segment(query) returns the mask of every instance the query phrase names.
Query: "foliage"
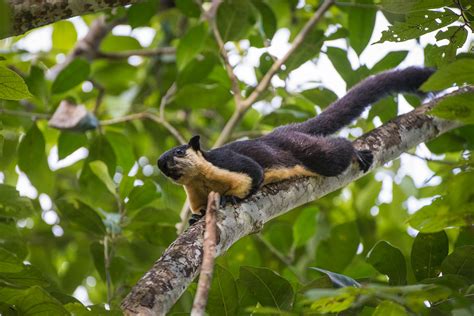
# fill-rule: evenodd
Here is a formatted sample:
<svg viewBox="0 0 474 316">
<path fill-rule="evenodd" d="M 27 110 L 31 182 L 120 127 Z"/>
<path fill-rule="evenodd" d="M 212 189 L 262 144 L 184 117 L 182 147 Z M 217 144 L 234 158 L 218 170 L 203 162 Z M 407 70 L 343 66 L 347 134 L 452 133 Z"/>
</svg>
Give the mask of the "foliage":
<svg viewBox="0 0 474 316">
<path fill-rule="evenodd" d="M 246 66 L 259 82 L 275 60 L 266 48 L 275 34 L 285 27 L 293 40 L 316 9 L 319 1 L 269 0 L 222 1 L 213 23 L 202 17 L 199 1 L 175 1 L 176 7 L 164 10 L 157 0 L 150 0 L 106 13 L 108 23 L 119 20 L 138 32 L 144 27 L 154 35 L 149 44 L 137 40 L 135 34 L 108 34 L 95 51 L 81 54 L 74 47 L 80 35 L 78 23 L 64 20 L 52 25 L 52 48 L 38 52 L 32 47 L 21 46 L 24 35 L 0 41 L 0 315 L 119 314 L 119 302 L 174 239 L 185 195 L 181 188 L 170 183 L 158 171 L 154 163 L 159 154 L 190 136 L 200 134 L 207 149 L 213 145 L 235 108 L 232 87 L 213 28 L 221 34 L 233 66 Z M 474 314 L 473 292 L 474 246 L 473 205 L 474 197 L 471 149 L 474 145 L 474 127 L 465 126 L 426 144 L 438 157 L 421 163 L 437 181 L 415 182 L 402 162 L 395 161 L 338 192 L 294 210 L 268 223 L 260 234 L 244 238 L 217 260 L 207 311 L 211 315 L 264 314 L 290 315 L 332 313 L 387 315 L 429 314 L 464 315 Z M 286 62 L 277 76 L 285 83 L 291 83 L 293 72 L 309 62 L 318 65 L 326 55 L 348 88 L 369 75 L 401 65 L 409 53 L 396 44 L 431 32 L 438 42 L 424 46 L 425 64 L 440 69 L 423 87 L 426 92 L 474 83 L 473 55 L 459 48 L 471 45 L 474 8 L 468 0 L 379 0 L 338 1 Z M 262 134 L 278 125 L 310 118 L 337 98 L 335 92 L 314 81 L 295 90 L 281 84 L 269 87 L 259 96 L 265 107 L 248 110 L 232 136 Z M 445 99 L 431 114 L 444 118 L 474 123 L 473 93 Z M 46 123 L 64 99 L 85 106 L 87 120 L 69 130 L 54 129 Z M 368 130 L 398 114 L 397 102 L 393 98 L 378 102 L 356 126 Z M 371 65 L 353 62 L 376 42 L 394 41 L 396 49 Z M 195 286 L 190 287 L 175 306 L 173 312 L 189 312 Z M 376 19 L 384 17 L 392 24 L 381 34 L 373 34 Z M 8 18 L 0 0 L 0 35 L 8 28 Z M 246 97 L 254 91 L 254 83 L 238 81 L 238 87 Z M 260 58 L 257 64 L 244 64 L 256 47 Z M 89 26 L 99 14 L 76 18 Z M 101 120 L 100 128 L 87 131 L 96 119 Z M 350 138 L 355 138 L 357 128 L 343 131 Z M 79 302 L 76 298 L 86 291 L 89 301 Z M 406 96 L 414 107 L 420 102 Z M 66 58 L 73 50 L 78 58 Z M 279 109 L 269 105 L 280 101 Z"/>
</svg>

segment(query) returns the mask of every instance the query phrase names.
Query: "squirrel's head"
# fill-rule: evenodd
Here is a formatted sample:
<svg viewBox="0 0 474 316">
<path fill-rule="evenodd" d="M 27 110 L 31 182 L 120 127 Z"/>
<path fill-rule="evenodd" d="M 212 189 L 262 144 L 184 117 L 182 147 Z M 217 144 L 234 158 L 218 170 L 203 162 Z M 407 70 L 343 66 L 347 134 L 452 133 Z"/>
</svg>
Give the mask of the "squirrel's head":
<svg viewBox="0 0 474 316">
<path fill-rule="evenodd" d="M 179 184 L 183 184 L 200 173 L 198 167 L 204 159 L 200 147 L 200 136 L 196 135 L 191 138 L 188 144 L 175 147 L 167 151 L 160 156 L 157 163 L 159 168 L 163 174 Z"/>
</svg>

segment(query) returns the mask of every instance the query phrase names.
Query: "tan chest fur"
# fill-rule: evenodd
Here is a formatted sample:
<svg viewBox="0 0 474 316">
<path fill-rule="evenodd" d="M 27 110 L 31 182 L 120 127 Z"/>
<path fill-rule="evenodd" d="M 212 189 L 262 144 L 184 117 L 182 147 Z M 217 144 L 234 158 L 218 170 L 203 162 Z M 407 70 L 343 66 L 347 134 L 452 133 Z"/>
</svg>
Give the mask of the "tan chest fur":
<svg viewBox="0 0 474 316">
<path fill-rule="evenodd" d="M 208 194 L 212 191 L 218 192 L 222 195 L 229 195 L 241 198 L 246 197 L 250 190 L 252 185 L 252 180 L 247 174 L 243 173 L 234 172 L 219 168 L 213 165 L 203 158 L 201 154 L 197 153 L 192 157 L 193 161 L 193 165 L 196 171 L 193 175 L 182 179 L 183 184 L 189 198 L 191 209 L 195 214 L 206 207 Z M 190 152 L 188 156 L 192 156 Z"/>
</svg>

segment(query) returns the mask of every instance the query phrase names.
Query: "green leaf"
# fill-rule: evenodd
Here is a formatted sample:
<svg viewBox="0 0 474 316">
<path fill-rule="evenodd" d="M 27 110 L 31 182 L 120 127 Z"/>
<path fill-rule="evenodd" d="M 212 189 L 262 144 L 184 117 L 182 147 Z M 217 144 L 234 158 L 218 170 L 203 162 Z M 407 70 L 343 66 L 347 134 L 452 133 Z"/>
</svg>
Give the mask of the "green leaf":
<svg viewBox="0 0 474 316">
<path fill-rule="evenodd" d="M 344 291 L 324 292 L 319 295 L 320 290 L 314 290 L 308 291 L 307 295 L 311 297 L 315 295 L 314 292 L 318 296 L 311 305 L 311 310 L 312 310 L 318 313 L 337 313 L 341 312 L 350 308 L 356 299 L 356 295 L 351 291 L 347 291 L 347 287 Z M 328 293 L 334 294 L 328 297 Z"/>
<path fill-rule="evenodd" d="M 430 9 L 443 7 L 443 6 L 452 4 L 452 0 L 382 0 L 381 5 L 382 9 L 390 12 L 397 13 L 405 14 L 409 12 L 416 11 L 420 11 Z"/>
<path fill-rule="evenodd" d="M 394 51 L 390 52 L 383 58 L 372 67 L 371 72 L 372 73 L 378 73 L 383 71 L 386 70 L 392 69 L 399 65 L 406 57 L 408 55 L 408 51 Z"/>
<path fill-rule="evenodd" d="M 420 88 L 424 91 L 433 91 L 440 90 L 451 87 L 455 84 L 459 86 L 466 84 L 474 84 L 474 59 L 464 58 L 466 59 L 460 59 L 452 63 L 442 67 L 435 72 Z"/>
<path fill-rule="evenodd" d="M 224 42 L 243 39 L 248 33 L 255 22 L 255 18 L 253 12 L 253 8 L 248 0 L 225 0 L 218 8 L 216 18 L 217 27 Z"/>
<path fill-rule="evenodd" d="M 373 316 L 403 316 L 408 315 L 408 314 L 403 306 L 391 301 L 382 301 L 377 307 L 372 315 Z"/>
<path fill-rule="evenodd" d="M 451 274 L 458 275 L 462 276 L 466 278 L 472 283 L 474 282 L 474 275 L 473 271 L 474 263 L 474 245 L 469 245 L 467 246 L 462 246 L 457 248 L 447 257 L 443 260 L 441 267 L 441 271 L 445 274 Z"/>
<path fill-rule="evenodd" d="M 151 18 L 157 13 L 157 9 L 158 3 L 153 0 L 148 0 L 140 3 L 135 4 L 130 7 L 127 13 L 128 17 L 128 21 L 131 27 L 134 28 L 141 26 L 148 26 Z"/>
<path fill-rule="evenodd" d="M 106 186 L 110 193 L 114 194 L 115 196 L 116 192 L 116 185 L 113 181 L 108 172 L 108 171 L 107 167 L 105 163 L 99 160 L 95 160 L 97 161 L 90 162 L 89 165 L 92 171 Z"/>
<path fill-rule="evenodd" d="M 305 38 L 299 49 L 296 50 L 288 59 L 285 63 L 285 73 L 288 73 L 302 65 L 304 63 L 317 56 L 318 55 L 323 44 L 325 39 L 323 31 L 318 29 L 312 29 L 309 33 Z"/>
<path fill-rule="evenodd" d="M 441 199 L 436 199 L 432 204 L 425 206 L 409 217 L 408 222 L 413 228 L 425 233 L 437 232 L 449 227 L 457 227 L 466 225 L 468 221 L 468 214 L 464 213 L 464 209 L 454 210 Z"/>
<path fill-rule="evenodd" d="M 240 280 L 263 306 L 277 307 L 279 309 L 288 310 L 293 306 L 294 292 L 292 286 L 288 281 L 269 269 L 256 267 L 244 266 L 240 268 Z"/>
<path fill-rule="evenodd" d="M 215 54 L 209 53 L 203 53 L 187 63 L 185 67 L 179 73 L 177 79 L 177 84 L 179 88 L 187 84 L 198 83 L 202 82 L 211 72 L 215 66 L 220 66 L 220 62 L 218 58 Z"/>
<path fill-rule="evenodd" d="M 128 203 L 127 201 L 126 208 L 129 212 L 143 207 L 147 205 L 153 201 L 161 196 L 161 192 L 157 186 L 153 181 L 149 180 L 145 180 L 144 184 L 141 186 L 135 186 L 130 193 Z"/>
<path fill-rule="evenodd" d="M 89 234 L 96 235 L 104 235 L 106 230 L 102 220 L 98 214 L 91 208 L 87 205 L 81 202 L 77 201 L 68 201 L 61 199 L 56 202 L 58 209 L 65 218 L 72 223 L 76 224 L 80 229 Z"/>
<path fill-rule="evenodd" d="M 251 3 L 256 7 L 260 14 L 260 27 L 264 34 L 267 39 L 271 39 L 276 31 L 277 25 L 277 19 L 272 9 L 266 3 L 261 0 L 255 0 Z"/>
<path fill-rule="evenodd" d="M 41 192 L 49 193 L 53 190 L 54 182 L 53 174 L 49 168 L 45 151 L 45 140 L 43 134 L 39 129 L 36 124 L 33 124 L 21 141 L 18 150 L 18 166 L 28 177 L 31 183 Z"/>
<path fill-rule="evenodd" d="M 64 131 L 62 131 L 58 138 L 58 158 L 63 159 L 68 156 L 74 152 L 78 149 L 87 145 L 87 138 L 85 134 L 76 133 Z"/>
<path fill-rule="evenodd" d="M 430 112 L 432 115 L 439 117 L 449 120 L 457 120 L 467 124 L 474 124 L 474 92 L 466 92 L 464 93 L 455 95 L 443 98 Z"/>
<path fill-rule="evenodd" d="M 22 77 L 15 72 L 5 67 L 0 66 L 0 99 L 13 100 L 19 100 L 32 97 L 26 84 Z"/>
<path fill-rule="evenodd" d="M 32 213 L 33 209 L 33 206 L 30 199 L 20 196 L 15 187 L 4 184 L 0 184 L 0 216 L 8 217 L 23 218 Z"/>
<path fill-rule="evenodd" d="M 406 264 L 405 259 L 401 251 L 397 248 L 391 245 L 385 241 L 379 241 L 371 250 L 368 255 L 367 260 L 371 265 L 381 273 L 387 275 L 389 278 L 389 285 L 403 285 L 407 283 L 406 274 Z"/>
<path fill-rule="evenodd" d="M 199 5 L 196 2 L 187 0 L 176 0 L 175 3 L 177 8 L 185 15 L 189 17 L 194 17 L 196 18 L 200 16 L 201 12 Z"/>
<path fill-rule="evenodd" d="M 359 56 L 366 47 L 370 40 L 374 27 L 375 23 L 375 19 L 377 10 L 374 7 L 374 9 L 363 7 L 357 7 L 355 6 L 350 8 L 350 11 L 348 15 L 348 19 L 349 39 L 351 47 L 355 50 Z M 373 4 L 373 0 L 364 0 L 356 2 L 359 4 Z"/>
<path fill-rule="evenodd" d="M 60 302 L 53 297 L 43 289 L 37 286 L 26 289 L 0 288 L 0 296 L 3 302 L 12 306 L 11 310 L 15 310 L 20 315 L 30 316 L 37 315 L 69 315 Z"/>
<path fill-rule="evenodd" d="M 237 315 L 238 307 L 238 296 L 237 285 L 231 273 L 219 265 L 215 265 L 214 269 L 211 288 L 209 292 L 207 312 L 212 315 Z"/>
<path fill-rule="evenodd" d="M 386 41 L 399 42 L 417 38 L 424 34 L 428 33 L 448 25 L 459 19 L 459 16 L 451 10 L 446 8 L 444 11 L 421 11 L 408 14 L 405 22 L 395 22 L 395 24 L 389 27 L 388 31 L 383 31 L 380 39 L 377 43 L 382 43 Z"/>
<path fill-rule="evenodd" d="M 10 286 L 22 287 L 38 285 L 44 286 L 48 286 L 49 283 L 38 269 L 30 265 L 25 265 L 22 260 L 18 258 L 12 253 L 0 247 L 0 283 Z M 3 298 L 0 294 L 0 302 Z"/>
<path fill-rule="evenodd" d="M 180 106 L 186 109 L 199 108 L 217 108 L 221 106 L 227 102 L 232 96 L 227 88 L 222 86 L 221 84 L 190 84 L 185 86 L 177 92 L 174 101 Z"/>
<path fill-rule="evenodd" d="M 334 287 L 338 288 L 347 287 L 360 287 L 361 285 L 355 280 L 345 275 L 340 274 L 336 273 L 326 270 L 314 267 L 309 268 L 320 272 L 328 276 L 334 286 Z"/>
<path fill-rule="evenodd" d="M 77 33 L 73 23 L 69 21 L 60 21 L 53 24 L 52 41 L 54 49 L 68 51 L 73 48 L 77 40 Z"/>
<path fill-rule="evenodd" d="M 419 281 L 428 278 L 437 277 L 441 270 L 441 264 L 445 257 L 447 256 L 449 248 L 448 237 L 444 231 L 439 231 L 441 232 L 428 234 L 422 233 L 418 233 L 414 241 L 411 252 L 411 265 L 416 278 Z"/>
<path fill-rule="evenodd" d="M 313 207 L 308 207 L 303 210 L 298 217 L 295 222 L 293 226 L 293 243 L 295 247 L 299 247 L 305 245 L 308 240 L 315 234 L 317 223 L 316 219 L 316 215 L 320 209 Z"/>
<path fill-rule="evenodd" d="M 139 42 L 136 38 L 129 36 L 120 36 L 108 34 L 102 42 L 99 49 L 105 52 L 112 52 L 123 51 L 138 50 L 142 48 Z"/>
<path fill-rule="evenodd" d="M 84 81 L 88 79 L 90 71 L 90 63 L 84 59 L 80 58 L 76 58 L 59 73 L 53 83 L 51 90 L 53 94 L 57 94 L 65 92 L 73 88 Z"/>
<path fill-rule="evenodd" d="M 448 27 L 446 31 L 441 30 L 436 34 L 436 38 L 438 42 L 439 42 L 445 39 L 449 41 L 449 45 L 440 46 L 438 51 L 440 55 L 439 59 L 442 59 L 451 62 L 455 60 L 456 56 L 457 49 L 461 48 L 464 44 L 468 36 L 468 32 L 463 25 L 459 26 L 454 26 Z"/>
<path fill-rule="evenodd" d="M 206 23 L 201 23 L 188 30 L 188 32 L 183 36 L 179 42 L 176 53 L 176 59 L 179 71 L 185 67 L 187 63 L 193 59 L 205 46 L 205 41 L 207 37 L 208 33 L 208 28 Z"/>
<path fill-rule="evenodd" d="M 133 145 L 127 136 L 123 134 L 115 132 L 107 132 L 105 136 L 108 141 L 112 147 L 114 152 L 117 159 L 117 165 L 122 167 L 123 174 L 127 174 L 133 166 L 136 160 L 135 155 L 133 151 Z"/>
<path fill-rule="evenodd" d="M 357 251 L 360 238 L 356 224 L 353 222 L 348 222 L 336 226 L 331 229 L 329 236 L 320 242 L 316 250 L 316 264 L 318 267 L 336 272 L 342 272 L 351 262 Z"/>
<path fill-rule="evenodd" d="M 323 87 L 319 87 L 315 88 L 302 91 L 301 94 L 306 98 L 322 109 L 324 109 L 325 108 L 338 99 L 337 95 L 332 91 Z"/>
<path fill-rule="evenodd" d="M 368 119 L 370 120 L 377 116 L 380 118 L 383 123 L 384 123 L 392 119 L 397 116 L 398 106 L 397 99 L 392 97 L 388 97 L 380 100 L 373 105 L 370 109 Z"/>
</svg>

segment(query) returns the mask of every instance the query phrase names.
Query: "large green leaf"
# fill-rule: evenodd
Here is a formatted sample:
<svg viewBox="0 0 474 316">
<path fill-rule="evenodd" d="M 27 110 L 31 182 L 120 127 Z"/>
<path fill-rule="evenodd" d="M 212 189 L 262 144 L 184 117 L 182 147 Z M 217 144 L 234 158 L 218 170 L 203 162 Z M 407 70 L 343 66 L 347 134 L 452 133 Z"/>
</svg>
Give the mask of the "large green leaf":
<svg viewBox="0 0 474 316">
<path fill-rule="evenodd" d="M 105 163 L 99 160 L 95 161 L 91 162 L 90 161 L 89 166 L 94 174 L 104 183 L 107 188 L 112 194 L 116 194 L 116 190 L 117 186 L 109 175 L 107 167 Z"/>
<path fill-rule="evenodd" d="M 388 31 L 383 31 L 380 40 L 376 43 L 382 43 L 386 41 L 399 42 L 417 38 L 422 35 L 446 26 L 454 22 L 460 18 L 456 13 L 449 9 L 445 9 L 444 11 L 419 11 L 408 14 L 405 22 L 395 22 L 395 24 L 389 27 Z"/>
<path fill-rule="evenodd" d="M 33 210 L 33 206 L 30 199 L 24 197 L 20 197 L 20 196 L 15 187 L 4 184 L 0 184 L 0 216 L 10 217 L 23 218 L 30 214 Z"/>
<path fill-rule="evenodd" d="M 28 177 L 31 183 L 41 192 L 52 193 L 54 182 L 53 174 L 49 168 L 45 151 L 45 139 L 41 130 L 37 126 L 36 124 L 33 124 L 21 141 L 18 150 L 18 166 Z"/>
<path fill-rule="evenodd" d="M 101 43 L 100 50 L 107 52 L 126 51 L 131 50 L 138 50 L 142 48 L 138 40 L 133 37 L 129 36 L 120 36 L 109 34 Z"/>
<path fill-rule="evenodd" d="M 365 7 L 359 7 L 355 6 L 350 8 L 350 14 L 348 14 L 348 19 L 349 39 L 351 46 L 356 52 L 359 56 L 366 47 L 370 40 L 374 27 L 375 23 L 375 19 L 377 10 Z M 373 0 L 364 0 L 356 2 L 359 4 L 373 4 Z"/>
<path fill-rule="evenodd" d="M 271 270 L 266 268 L 244 266 L 240 268 L 240 273 L 239 278 L 248 289 L 259 302 L 262 306 L 276 307 L 283 310 L 287 310 L 291 308 L 293 304 L 294 296 L 293 288 L 289 282 Z"/>
<path fill-rule="evenodd" d="M 460 94 L 443 98 L 440 102 L 438 102 L 435 108 L 430 111 L 433 115 L 449 120 L 457 120 L 467 124 L 474 124 L 474 92 L 468 92 Z"/>
<path fill-rule="evenodd" d="M 10 252 L 0 247 L 0 282 L 8 286 L 19 287 L 24 287 L 38 285 L 44 286 L 48 286 L 49 282 L 38 269 L 30 265 L 25 265 L 22 260 L 18 258 Z M 2 301 L 2 297 L 0 294 L 0 302 Z"/>
<path fill-rule="evenodd" d="M 230 91 L 226 88 L 219 84 L 190 84 L 185 86 L 177 92 L 174 101 L 180 106 L 188 109 L 193 108 L 219 108 L 228 101 L 231 97 Z"/>
<path fill-rule="evenodd" d="M 59 136 L 57 141 L 58 147 L 58 158 L 63 159 L 78 149 L 87 145 L 87 138 L 85 134 L 65 131 L 62 131 Z"/>
<path fill-rule="evenodd" d="M 438 276 L 441 270 L 441 263 L 447 255 L 449 250 L 448 237 L 444 231 L 439 231 L 441 232 L 428 234 L 422 233 L 418 233 L 414 241 L 411 253 L 411 265 L 416 278 L 419 281 L 428 278 L 432 278 Z"/>
<path fill-rule="evenodd" d="M 214 269 L 211 288 L 209 292 L 207 312 L 212 315 L 237 315 L 238 307 L 238 294 L 236 282 L 231 273 L 219 265 L 215 265 Z"/>
<path fill-rule="evenodd" d="M 267 39 L 271 39 L 276 31 L 277 25 L 277 19 L 271 7 L 261 0 L 255 0 L 251 3 L 256 7 L 260 14 L 260 27 L 264 34 Z"/>
<path fill-rule="evenodd" d="M 53 27 L 52 38 L 53 48 L 58 50 L 69 51 L 75 44 L 77 40 L 77 33 L 73 23 L 69 21 L 61 21 L 54 23 Z"/>
<path fill-rule="evenodd" d="M 405 259 L 401 251 L 397 248 L 391 245 L 385 241 L 379 241 L 372 249 L 369 253 L 367 259 L 368 262 L 381 273 L 387 275 L 389 278 L 389 285 L 403 285 L 407 283 L 406 274 L 407 272 Z"/>
<path fill-rule="evenodd" d="M 243 39 L 248 33 L 250 29 L 255 22 L 255 18 L 252 5 L 248 0 L 226 0 L 218 7 L 216 19 L 217 27 L 223 40 L 227 41 Z"/>
<path fill-rule="evenodd" d="M 114 152 L 117 159 L 117 165 L 121 167 L 123 174 L 127 174 L 133 166 L 136 160 L 135 155 L 133 151 L 133 146 L 129 138 L 125 135 L 120 133 L 114 132 L 106 132 L 105 137 L 108 141 L 112 147 Z"/>
<path fill-rule="evenodd" d="M 459 86 L 465 84 L 474 84 L 474 59 L 464 58 L 466 59 L 460 59 L 452 63 L 442 67 L 425 82 L 420 88 L 424 91 L 434 91 L 443 89 L 451 87 L 455 84 Z"/>
<path fill-rule="evenodd" d="M 441 267 L 443 274 L 453 274 L 462 276 L 468 279 L 471 283 L 474 282 L 474 275 L 473 271 L 474 263 L 474 245 L 469 245 L 463 246 L 457 248 L 447 257 L 443 260 Z"/>
<path fill-rule="evenodd" d="M 69 314 L 59 301 L 53 297 L 43 289 L 37 286 L 26 289 L 0 288 L 0 300 L 12 306 L 11 307 L 10 311 L 14 311 L 20 315 L 31 316 L 64 315 L 69 315 Z"/>
<path fill-rule="evenodd" d="M 408 55 L 408 51 L 393 51 L 391 52 L 390 52 L 372 67 L 371 71 L 372 73 L 376 73 L 394 68 L 400 64 L 406 57 Z"/>
<path fill-rule="evenodd" d="M 293 226 L 293 243 L 295 247 L 299 247 L 305 245 L 308 240 L 315 234 L 317 224 L 316 219 L 316 215 L 319 210 L 314 207 L 308 207 L 303 210 L 298 217 L 295 222 Z"/>
<path fill-rule="evenodd" d="M 408 315 L 408 314 L 403 306 L 397 303 L 390 301 L 386 300 L 386 301 L 381 302 L 377 307 L 372 315 L 375 316 L 403 316 Z"/>
<path fill-rule="evenodd" d="M 142 186 L 135 186 L 130 193 L 128 197 L 129 199 L 126 205 L 126 209 L 129 211 L 133 211 L 145 206 L 161 196 L 161 192 L 157 186 L 154 182 L 150 180 L 146 180 Z"/>
<path fill-rule="evenodd" d="M 420 11 L 428 9 L 438 8 L 442 7 L 446 5 L 451 5 L 453 1 L 449 0 L 381 0 L 381 7 L 385 10 L 396 13 L 401 13 L 403 14 L 414 11 Z"/>
<path fill-rule="evenodd" d="M 323 44 L 325 39 L 323 31 L 318 29 L 312 29 L 309 33 L 305 38 L 303 42 L 299 48 L 291 55 L 285 63 L 285 73 L 288 73 L 297 68 L 306 62 L 318 55 Z"/>
<path fill-rule="evenodd" d="M 15 72 L 5 67 L 0 66 L 0 99 L 13 100 L 19 100 L 31 97 L 31 95 L 26 84 L 22 77 L 21 77 Z"/>
<path fill-rule="evenodd" d="M 450 206 L 441 199 L 437 199 L 429 205 L 425 206 L 412 215 L 408 220 L 408 223 L 414 228 L 425 233 L 437 232 L 449 227 L 457 227 L 466 225 L 469 220 L 467 219 L 472 215 L 469 215 L 469 210 L 464 208 L 456 209 L 451 208 Z"/>
<path fill-rule="evenodd" d="M 84 59 L 80 58 L 76 58 L 62 70 L 57 76 L 53 83 L 51 89 L 52 93 L 56 94 L 65 92 L 73 88 L 84 81 L 88 79 L 90 71 L 90 63 Z"/>
<path fill-rule="evenodd" d="M 75 224 L 79 228 L 85 232 L 92 235 L 97 236 L 102 236 L 105 232 L 105 227 L 102 220 L 98 214 L 90 207 L 82 202 L 76 201 L 68 201 L 61 199 L 56 202 L 58 209 L 65 218 L 68 221 Z"/>
<path fill-rule="evenodd" d="M 351 262 L 357 251 L 360 238 L 356 224 L 353 222 L 343 223 L 332 228 L 328 237 L 320 241 L 320 242 L 316 250 L 316 263 L 317 267 L 336 272 L 342 272 Z"/>
<path fill-rule="evenodd" d="M 178 45 L 176 53 L 176 57 L 178 68 L 180 70 L 184 68 L 188 62 L 192 60 L 205 46 L 205 41 L 207 37 L 208 33 L 208 28 L 206 23 L 200 23 L 189 30 L 181 39 Z"/>
</svg>

